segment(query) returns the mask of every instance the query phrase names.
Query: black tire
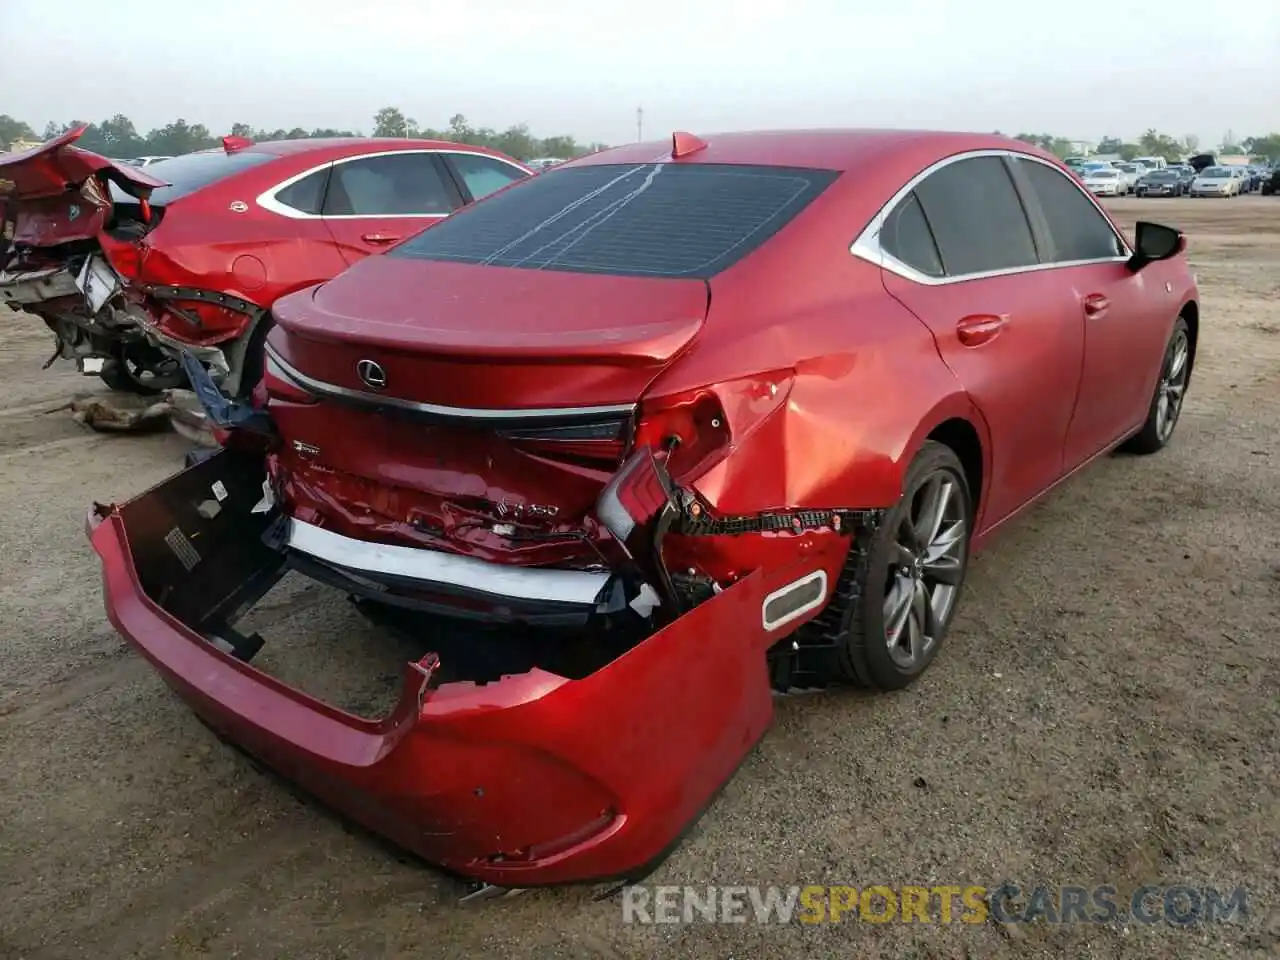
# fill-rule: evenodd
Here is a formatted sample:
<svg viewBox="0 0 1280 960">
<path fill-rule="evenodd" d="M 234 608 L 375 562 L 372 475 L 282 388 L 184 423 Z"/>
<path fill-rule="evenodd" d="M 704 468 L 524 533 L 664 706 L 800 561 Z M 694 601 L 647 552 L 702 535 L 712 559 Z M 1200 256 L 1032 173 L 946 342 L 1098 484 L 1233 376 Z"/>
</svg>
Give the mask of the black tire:
<svg viewBox="0 0 1280 960">
<path fill-rule="evenodd" d="M 904 480 L 903 495 L 872 538 L 866 559 L 852 558 L 845 572 L 854 583 L 846 583 L 844 575 L 838 596 L 864 598 L 862 602 L 849 602 L 841 613 L 830 680 L 848 682 L 890 690 L 905 688 L 929 667 L 941 647 L 961 596 L 967 567 L 974 514 L 968 482 L 959 459 L 948 446 L 929 440 L 911 462 Z M 926 649 L 911 664 L 902 663 L 902 644 L 890 645 L 884 609 L 890 594 L 905 581 L 900 569 L 898 542 L 904 535 L 923 490 L 935 478 L 951 484 L 951 496 L 955 498 L 953 516 L 963 520 L 947 579 L 955 581 L 942 619 L 935 625 Z M 916 609 L 912 593 L 901 635 L 909 634 Z M 925 583 L 929 591 L 938 585 L 920 577 L 921 566 L 917 560 L 913 582 Z M 937 528 L 941 537 L 945 518 Z"/>
<path fill-rule="evenodd" d="M 1193 364 L 1189 327 L 1184 317 L 1180 316 L 1177 320 L 1161 360 L 1160 374 L 1150 402 L 1147 418 L 1141 430 L 1122 445 L 1120 449 L 1126 452 L 1142 455 L 1153 454 L 1167 446 L 1175 430 L 1185 399 Z M 1176 372 L 1173 368 L 1180 351 L 1182 355 L 1182 365 Z M 1162 408 L 1161 399 L 1172 406 L 1172 415 L 1170 420 L 1168 406 Z"/>
<path fill-rule="evenodd" d="M 99 377 L 112 390 L 144 396 L 158 395 L 165 390 L 186 386 L 187 379 L 176 359 L 169 357 L 148 344 L 129 344 L 119 343 L 113 349 L 113 355 L 105 360 Z"/>
</svg>

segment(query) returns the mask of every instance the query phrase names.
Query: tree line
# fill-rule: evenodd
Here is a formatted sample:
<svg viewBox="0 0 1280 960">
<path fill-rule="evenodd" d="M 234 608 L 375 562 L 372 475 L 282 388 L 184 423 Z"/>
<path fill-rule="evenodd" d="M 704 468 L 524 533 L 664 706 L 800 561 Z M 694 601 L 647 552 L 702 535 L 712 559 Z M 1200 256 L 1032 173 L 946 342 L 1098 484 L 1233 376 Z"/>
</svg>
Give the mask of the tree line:
<svg viewBox="0 0 1280 960">
<path fill-rule="evenodd" d="M 1110 136 L 1103 137 L 1093 149 L 1097 154 L 1116 154 L 1126 161 L 1139 156 L 1154 156 L 1173 161 L 1202 152 L 1200 138 L 1192 133 L 1177 139 L 1149 128 L 1133 142 Z M 1280 133 L 1238 138 L 1229 130 L 1220 144 L 1202 151 L 1224 155 L 1247 155 L 1252 158 L 1280 161 Z M 1079 142 L 1046 134 L 1019 133 L 1014 138 L 1040 147 L 1062 158 L 1080 153 Z"/>
<path fill-rule="evenodd" d="M 385 107 L 374 115 L 371 137 L 402 137 L 445 140 L 489 147 L 521 160 L 543 157 L 568 158 L 603 149 L 606 144 L 578 142 L 573 136 L 563 135 L 541 138 L 535 137 L 524 123 L 502 130 L 473 126 L 463 114 L 454 115 L 443 129 L 423 128 L 396 107 Z M 76 144 L 87 150 L 117 159 L 127 159 L 151 155 L 176 155 L 219 146 L 222 134 L 215 135 L 205 125 L 178 119 L 142 135 L 126 115 L 118 115 L 89 125 Z M 236 122 L 227 133 L 262 143 L 275 140 L 363 136 L 361 131 L 333 128 L 267 130 Z M 0 149 L 7 150 L 12 142 L 20 140 L 38 141 L 50 139 L 86 122 L 77 120 L 66 123 L 49 122 L 40 135 L 28 123 L 0 114 Z"/>
<path fill-rule="evenodd" d="M 485 146 L 525 161 L 538 157 L 568 158 L 603 149 L 605 143 L 581 143 L 569 135 L 536 138 L 524 123 L 501 130 L 473 126 L 463 114 L 455 114 L 443 129 L 423 127 L 397 107 L 384 107 L 373 116 L 372 137 L 405 137 L 443 140 Z M 142 135 L 128 117 L 120 114 L 89 126 L 77 144 L 87 150 L 120 159 L 151 155 L 175 155 L 218 146 L 221 140 L 203 124 L 191 124 L 180 118 Z M 1125 159 L 1141 156 L 1159 156 L 1172 161 L 1201 151 L 1200 138 L 1190 134 L 1177 139 L 1150 128 L 1133 142 L 1114 137 L 1103 137 L 1094 148 L 1097 153 L 1118 154 Z M 1280 161 L 1280 133 L 1240 138 L 1228 131 L 1222 143 L 1208 151 L 1228 155 L 1243 155 Z M 235 122 L 228 133 L 261 142 L 292 139 L 362 136 L 360 131 L 331 128 L 266 130 Z M 83 122 L 62 123 L 50 122 L 39 136 L 29 124 L 0 114 L 0 149 L 7 149 L 14 140 L 48 140 Z M 1018 133 L 1016 139 L 1038 146 L 1062 158 L 1078 153 L 1079 142 L 1049 134 Z"/>
</svg>

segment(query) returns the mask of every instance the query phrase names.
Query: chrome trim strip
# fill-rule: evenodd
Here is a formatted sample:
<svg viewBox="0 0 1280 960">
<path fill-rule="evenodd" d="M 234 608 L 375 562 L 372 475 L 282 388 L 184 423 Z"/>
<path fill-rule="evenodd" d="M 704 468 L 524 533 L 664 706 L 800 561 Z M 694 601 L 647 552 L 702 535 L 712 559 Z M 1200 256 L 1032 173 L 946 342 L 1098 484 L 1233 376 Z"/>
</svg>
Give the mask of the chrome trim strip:
<svg viewBox="0 0 1280 960">
<path fill-rule="evenodd" d="M 766 632 L 772 632 L 823 605 L 828 600 L 828 579 L 825 570 L 818 569 L 772 592 L 764 598 L 761 605 L 762 627 Z M 768 613 L 769 607 L 773 602 L 816 581 L 820 584 L 820 591 L 817 597 L 773 620 L 769 619 Z"/>
<path fill-rule="evenodd" d="M 923 285 L 940 286 L 996 277 L 1009 276 L 1093 264 L 1126 262 L 1132 255 L 1132 248 L 1122 233 L 1117 230 L 1096 197 L 1056 166 L 1042 158 L 1008 149 L 982 149 L 963 152 L 939 160 L 915 175 L 884 204 L 850 246 L 850 254 L 904 278 Z M 898 204 L 925 179 L 940 169 L 961 160 L 987 156 L 1013 158 L 1038 163 L 1053 170 L 1062 176 L 1100 212 L 1127 255 L 1100 259 L 1046 263 L 954 276 L 935 277 L 925 274 L 890 255 L 880 247 L 879 234 L 885 221 Z"/>
<path fill-rule="evenodd" d="M 289 547 L 336 566 L 350 570 L 419 580 L 426 584 L 440 584 L 517 600 L 554 602 L 594 607 L 611 576 L 607 571 L 596 572 L 511 566 L 425 549 L 356 540 L 296 519 L 291 519 L 286 543 Z"/>
<path fill-rule="evenodd" d="M 438 418 L 506 422 L 550 421 L 559 423 L 631 416 L 637 407 L 635 403 L 580 407 L 496 409 L 455 407 L 408 400 L 360 391 L 328 383 L 308 376 L 286 362 L 272 346 L 267 343 L 265 351 L 268 364 L 275 366 L 275 372 L 314 394 L 369 405 L 394 408 Z"/>
<path fill-rule="evenodd" d="M 312 214 L 297 210 L 278 201 L 276 194 L 294 183 L 323 169 L 352 161 L 399 154 L 450 154 L 487 157 L 518 170 L 526 177 L 533 175 L 517 164 L 503 158 L 486 153 L 456 149 L 414 149 L 410 148 L 359 154 L 324 162 L 294 175 L 263 192 L 255 200 L 259 207 L 289 219 L 304 220 L 432 219 L 442 219 L 452 214 L 447 213 L 425 214 L 352 214 L 334 215 Z"/>
</svg>

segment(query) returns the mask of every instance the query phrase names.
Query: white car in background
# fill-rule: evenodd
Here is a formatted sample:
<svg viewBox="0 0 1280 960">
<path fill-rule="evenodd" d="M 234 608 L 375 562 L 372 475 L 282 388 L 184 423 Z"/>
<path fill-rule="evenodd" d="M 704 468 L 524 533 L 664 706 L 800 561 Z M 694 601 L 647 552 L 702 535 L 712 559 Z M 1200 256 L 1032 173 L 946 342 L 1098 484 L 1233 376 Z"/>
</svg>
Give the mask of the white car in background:
<svg viewBox="0 0 1280 960">
<path fill-rule="evenodd" d="M 1118 165 L 1117 168 L 1120 172 L 1126 184 L 1126 193 L 1133 193 L 1136 187 L 1138 180 L 1146 173 L 1150 171 L 1141 164 L 1134 162 L 1126 162 Z"/>
<path fill-rule="evenodd" d="M 1192 182 L 1189 192 L 1190 197 L 1205 197 L 1209 196 L 1232 197 L 1239 195 L 1242 191 L 1242 179 L 1231 168 L 1223 166 L 1213 166 L 1203 169 Z"/>
<path fill-rule="evenodd" d="M 1129 190 L 1128 185 L 1120 170 L 1112 168 L 1095 167 L 1084 172 L 1083 183 L 1090 192 L 1097 196 L 1126 196 Z"/>
</svg>

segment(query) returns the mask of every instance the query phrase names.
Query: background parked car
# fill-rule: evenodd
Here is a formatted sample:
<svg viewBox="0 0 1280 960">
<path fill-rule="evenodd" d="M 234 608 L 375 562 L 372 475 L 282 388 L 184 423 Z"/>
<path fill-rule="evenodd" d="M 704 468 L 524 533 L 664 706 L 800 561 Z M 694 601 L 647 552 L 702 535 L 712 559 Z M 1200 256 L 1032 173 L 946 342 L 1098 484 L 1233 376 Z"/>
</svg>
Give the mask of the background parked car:
<svg viewBox="0 0 1280 960">
<path fill-rule="evenodd" d="M 1124 180 L 1128 193 L 1134 193 L 1136 185 L 1141 177 L 1150 171 L 1142 165 L 1136 163 L 1128 162 L 1119 164 L 1116 169 L 1120 171 L 1122 179 Z"/>
<path fill-rule="evenodd" d="M 1271 169 L 1269 175 L 1262 180 L 1261 191 L 1264 195 L 1275 195 L 1280 194 L 1280 165 Z"/>
<path fill-rule="evenodd" d="M 41 317 L 56 334 L 59 353 L 117 389 L 148 394 L 186 382 L 178 353 L 187 349 L 208 366 L 228 394 L 245 394 L 261 374 L 261 346 L 273 301 L 283 294 L 330 278 L 347 266 L 437 222 L 452 211 L 529 175 L 528 168 L 496 152 L 449 142 L 363 138 L 298 140 L 258 143 L 227 137 L 223 148 L 186 154 L 140 168 L 122 165 L 72 146 L 83 126 L 28 152 L 0 157 L 0 177 L 15 181 L 6 210 L 15 227 L 11 248 L 0 251 L 0 300 Z"/>
<path fill-rule="evenodd" d="M 1190 197 L 1231 197 L 1238 196 L 1241 191 L 1241 179 L 1230 168 L 1221 166 L 1212 166 L 1201 170 L 1193 182 L 1189 193 Z"/>
<path fill-rule="evenodd" d="M 1153 170 L 1143 175 L 1136 183 L 1135 194 L 1140 197 L 1170 196 L 1175 197 L 1182 196 L 1186 191 L 1186 185 L 1182 176 L 1175 170 L 1168 168 L 1159 170 Z"/>
<path fill-rule="evenodd" d="M 1087 189 L 1094 194 L 1100 196 L 1125 196 L 1128 192 L 1128 185 L 1119 169 L 1096 167 L 1086 171 L 1083 181 Z"/>
<path fill-rule="evenodd" d="M 1187 162 L 1198 174 L 1206 169 L 1217 165 L 1216 155 L 1207 153 L 1193 156 L 1188 158 Z"/>
</svg>

